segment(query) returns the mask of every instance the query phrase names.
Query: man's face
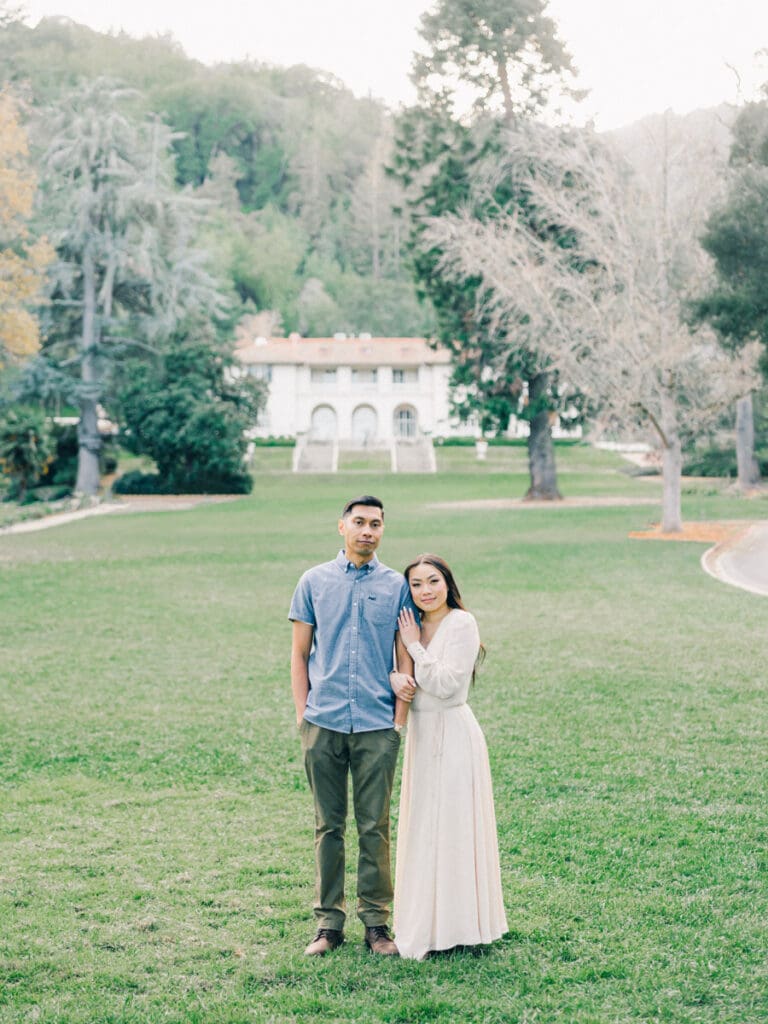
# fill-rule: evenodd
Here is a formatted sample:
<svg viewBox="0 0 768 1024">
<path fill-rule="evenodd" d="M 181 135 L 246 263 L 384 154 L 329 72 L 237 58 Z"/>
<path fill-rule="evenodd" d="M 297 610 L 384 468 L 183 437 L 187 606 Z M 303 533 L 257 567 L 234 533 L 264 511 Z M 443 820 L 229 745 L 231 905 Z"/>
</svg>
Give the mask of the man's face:
<svg viewBox="0 0 768 1024">
<path fill-rule="evenodd" d="M 383 533 L 384 525 L 382 510 L 376 506 L 354 505 L 346 516 L 339 520 L 339 533 L 344 538 L 345 548 L 348 554 L 367 560 L 373 556 L 380 542 Z"/>
</svg>

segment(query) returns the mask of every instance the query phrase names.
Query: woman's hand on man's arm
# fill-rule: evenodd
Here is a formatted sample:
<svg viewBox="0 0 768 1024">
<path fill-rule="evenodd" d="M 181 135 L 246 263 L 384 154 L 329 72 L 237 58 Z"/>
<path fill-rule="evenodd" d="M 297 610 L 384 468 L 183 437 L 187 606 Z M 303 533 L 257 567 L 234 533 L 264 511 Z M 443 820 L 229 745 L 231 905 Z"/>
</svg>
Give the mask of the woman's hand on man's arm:
<svg viewBox="0 0 768 1024">
<path fill-rule="evenodd" d="M 397 697 L 402 700 L 409 703 L 412 701 L 416 691 L 416 683 L 412 676 L 406 673 L 393 670 L 390 674 L 389 679 L 391 688 Z"/>
</svg>

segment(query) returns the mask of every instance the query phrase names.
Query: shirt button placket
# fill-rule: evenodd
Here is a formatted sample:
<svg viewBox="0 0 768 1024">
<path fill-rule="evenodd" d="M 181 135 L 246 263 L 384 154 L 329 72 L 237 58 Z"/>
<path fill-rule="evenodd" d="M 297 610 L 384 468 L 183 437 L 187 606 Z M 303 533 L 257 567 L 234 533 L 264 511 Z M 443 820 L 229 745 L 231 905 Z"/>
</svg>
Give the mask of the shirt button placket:
<svg viewBox="0 0 768 1024">
<path fill-rule="evenodd" d="M 356 677 L 357 655 L 359 640 L 360 598 L 358 585 L 362 577 L 358 569 L 354 580 L 353 599 L 352 630 L 350 660 L 349 697 L 353 731 L 356 731 L 358 727 L 356 701 Z"/>
</svg>

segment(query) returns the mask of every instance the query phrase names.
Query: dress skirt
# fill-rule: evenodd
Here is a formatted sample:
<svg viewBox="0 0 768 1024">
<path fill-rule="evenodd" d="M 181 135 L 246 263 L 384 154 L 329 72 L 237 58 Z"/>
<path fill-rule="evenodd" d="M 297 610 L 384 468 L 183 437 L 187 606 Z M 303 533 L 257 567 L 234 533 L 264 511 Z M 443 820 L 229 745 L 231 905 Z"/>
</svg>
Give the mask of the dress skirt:
<svg viewBox="0 0 768 1024">
<path fill-rule="evenodd" d="M 411 710 L 405 747 L 397 842 L 394 924 L 396 941 L 401 957 L 423 959 L 429 951 L 490 943 L 507 932 L 501 885 L 497 835 L 491 776 L 485 739 L 470 707 L 465 703 L 439 710 Z"/>
</svg>

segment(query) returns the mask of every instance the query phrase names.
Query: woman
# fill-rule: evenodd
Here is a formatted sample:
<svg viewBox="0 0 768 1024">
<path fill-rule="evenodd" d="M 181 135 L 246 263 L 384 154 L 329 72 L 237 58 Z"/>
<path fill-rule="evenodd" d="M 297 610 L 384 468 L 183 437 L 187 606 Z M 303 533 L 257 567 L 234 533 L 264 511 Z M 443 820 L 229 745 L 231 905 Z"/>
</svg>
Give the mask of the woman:
<svg viewBox="0 0 768 1024">
<path fill-rule="evenodd" d="M 414 677 L 395 671 L 390 678 L 393 689 L 400 699 L 412 700 L 405 747 L 397 846 L 394 919 L 397 946 L 402 957 L 423 959 L 429 952 L 492 942 L 507 931 L 500 879 L 498 847 L 489 762 L 483 733 L 466 701 L 481 647 L 476 620 L 464 607 L 450 568 L 440 557 L 424 553 L 404 570 L 414 603 L 420 612 L 419 621 L 408 608 L 399 615 L 399 641 L 413 661 Z"/>
</svg>

